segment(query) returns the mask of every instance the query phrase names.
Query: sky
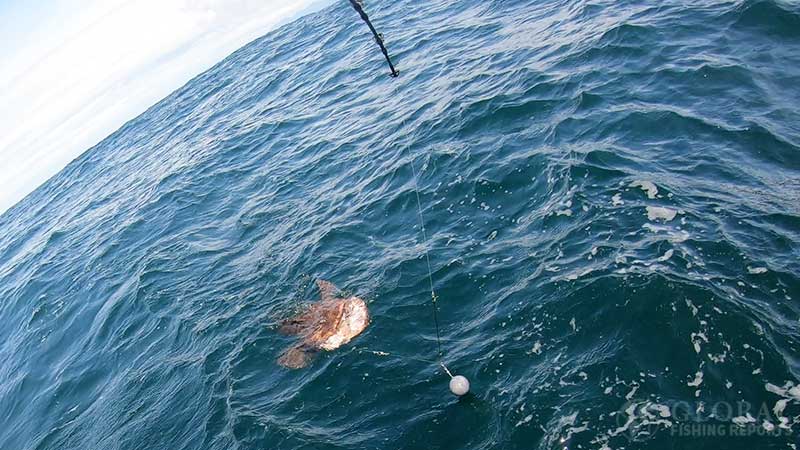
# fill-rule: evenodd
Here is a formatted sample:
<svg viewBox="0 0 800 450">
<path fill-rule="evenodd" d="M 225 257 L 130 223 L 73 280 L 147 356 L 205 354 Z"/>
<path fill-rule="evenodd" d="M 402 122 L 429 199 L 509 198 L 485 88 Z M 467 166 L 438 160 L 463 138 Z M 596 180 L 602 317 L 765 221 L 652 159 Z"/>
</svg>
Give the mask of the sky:
<svg viewBox="0 0 800 450">
<path fill-rule="evenodd" d="M 61 170 L 72 160 L 179 87 L 244 45 L 290 19 L 326 4 L 317 0 L 0 0 L 0 164 L 0 215 Z"/>
</svg>

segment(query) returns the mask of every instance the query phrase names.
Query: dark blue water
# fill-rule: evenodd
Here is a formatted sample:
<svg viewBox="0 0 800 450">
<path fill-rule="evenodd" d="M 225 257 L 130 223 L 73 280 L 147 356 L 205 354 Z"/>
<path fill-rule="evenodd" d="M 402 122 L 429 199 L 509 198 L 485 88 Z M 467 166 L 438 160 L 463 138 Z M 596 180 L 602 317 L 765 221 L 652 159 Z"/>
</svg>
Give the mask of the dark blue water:
<svg viewBox="0 0 800 450">
<path fill-rule="evenodd" d="M 366 4 L 403 74 L 393 80 L 365 26 L 345 2 L 294 22 L 246 46 L 156 105 L 77 159 L 0 219 L 0 448 L 9 450 L 80 449 L 796 449 L 800 425 L 800 8 L 796 2 L 754 1 L 460 1 L 370 1 Z M 319 276 L 369 300 L 373 324 L 348 347 L 321 354 L 306 370 L 288 371 L 274 361 L 291 340 L 277 333 L 275 323 L 317 296 L 312 284 Z M 459 400 L 447 392 L 447 378 L 435 364 L 436 342 L 414 187 L 417 172 L 437 294 L 445 364 L 472 379 L 473 395 Z"/>
</svg>

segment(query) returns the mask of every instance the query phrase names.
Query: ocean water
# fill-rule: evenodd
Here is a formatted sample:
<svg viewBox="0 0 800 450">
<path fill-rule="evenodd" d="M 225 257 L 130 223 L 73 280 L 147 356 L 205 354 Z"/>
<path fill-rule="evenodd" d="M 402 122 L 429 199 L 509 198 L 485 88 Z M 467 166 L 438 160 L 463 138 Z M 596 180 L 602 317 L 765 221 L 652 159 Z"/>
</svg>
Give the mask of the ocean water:
<svg viewBox="0 0 800 450">
<path fill-rule="evenodd" d="M 366 6 L 402 73 L 393 80 L 368 30 L 345 1 L 298 20 L 244 47 L 112 134 L 0 218 L 0 449 L 797 449 L 800 417 L 800 6 L 791 1 L 406 1 L 371 0 Z M 274 360 L 292 340 L 278 333 L 275 324 L 316 298 L 316 278 L 327 279 L 368 300 L 373 322 L 363 335 L 336 352 L 323 352 L 304 371 L 283 370 Z M 448 393 L 448 378 L 436 364 L 436 340 L 424 254 L 428 248 L 437 293 L 444 363 L 472 381 L 472 395 L 459 399 Z M 429 241 L 424 243 L 417 218 L 416 179 Z"/>
</svg>

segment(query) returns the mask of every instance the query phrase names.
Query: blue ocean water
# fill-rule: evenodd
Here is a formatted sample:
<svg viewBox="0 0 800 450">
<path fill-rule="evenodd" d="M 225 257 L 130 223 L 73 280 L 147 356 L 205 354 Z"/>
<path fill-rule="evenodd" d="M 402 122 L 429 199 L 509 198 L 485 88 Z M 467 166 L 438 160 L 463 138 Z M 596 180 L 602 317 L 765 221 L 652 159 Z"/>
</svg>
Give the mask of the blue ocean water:
<svg viewBox="0 0 800 450">
<path fill-rule="evenodd" d="M 373 0 L 366 5 L 402 72 L 393 80 L 367 29 L 345 1 L 293 22 L 237 51 L 95 146 L 0 218 L 0 449 L 754 449 L 796 449 L 800 420 L 800 8 L 796 2 L 760 1 L 399 1 Z M 278 333 L 275 324 L 315 298 L 314 279 L 325 278 L 368 300 L 373 324 L 349 346 L 322 354 L 305 370 L 289 371 L 274 362 L 292 340 Z M 424 253 L 429 248 L 446 365 L 471 379 L 473 394 L 459 400 L 447 392 L 447 376 L 435 365 L 436 343 Z M 423 243 L 416 215 L 415 172 L 429 240 Z"/>
</svg>

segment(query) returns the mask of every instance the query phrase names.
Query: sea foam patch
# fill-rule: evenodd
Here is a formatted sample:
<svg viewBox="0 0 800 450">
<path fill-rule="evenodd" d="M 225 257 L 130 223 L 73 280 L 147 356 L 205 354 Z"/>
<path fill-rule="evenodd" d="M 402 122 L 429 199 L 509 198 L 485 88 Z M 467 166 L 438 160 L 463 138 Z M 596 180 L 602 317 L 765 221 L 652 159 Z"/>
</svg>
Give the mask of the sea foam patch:
<svg viewBox="0 0 800 450">
<path fill-rule="evenodd" d="M 677 211 L 673 209 L 665 207 L 651 206 L 646 207 L 648 219 L 652 221 L 661 220 L 668 222 L 673 220 L 677 214 Z"/>
<path fill-rule="evenodd" d="M 658 188 L 653 182 L 645 180 L 634 180 L 628 187 L 640 187 L 646 194 L 649 199 L 655 199 L 658 193 Z"/>
</svg>

